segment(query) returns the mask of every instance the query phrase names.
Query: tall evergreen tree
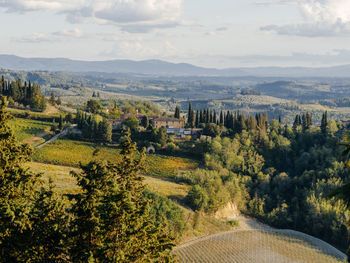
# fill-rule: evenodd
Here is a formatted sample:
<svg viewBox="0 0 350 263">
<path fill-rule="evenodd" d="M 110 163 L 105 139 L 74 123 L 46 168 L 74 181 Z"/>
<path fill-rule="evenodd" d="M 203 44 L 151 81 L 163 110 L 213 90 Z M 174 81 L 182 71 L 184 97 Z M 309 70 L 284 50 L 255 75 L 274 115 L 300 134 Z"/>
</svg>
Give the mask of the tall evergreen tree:
<svg viewBox="0 0 350 263">
<path fill-rule="evenodd" d="M 141 124 L 146 130 L 149 126 L 149 120 L 148 115 L 147 117 L 146 115 L 142 117 L 141 122 Z"/>
<path fill-rule="evenodd" d="M 72 237 L 74 241 L 71 253 L 72 262 L 169 262 L 171 259 L 169 255 L 170 250 L 174 245 L 170 236 L 160 227 L 156 227 L 149 216 L 150 206 L 142 194 L 144 190 L 143 178 L 139 174 L 142 169 L 144 153 L 140 155 L 136 149 L 136 144 L 131 142 L 129 133 L 127 133 L 122 144 L 122 159 L 116 164 L 101 162 L 92 162 L 82 167 L 83 173 L 73 173 L 82 190 L 80 194 L 70 195 L 75 202 L 72 207 L 74 218 L 73 222 L 76 227 Z"/>
<path fill-rule="evenodd" d="M 181 109 L 180 111 L 180 106 L 177 105 L 175 109 L 175 112 L 174 117 L 178 119 L 180 119 L 180 113 Z"/>
<path fill-rule="evenodd" d="M 187 124 L 188 127 L 193 128 L 195 125 L 195 114 L 191 103 L 189 103 L 188 115 Z"/>
<path fill-rule="evenodd" d="M 195 119 L 195 127 L 198 128 L 199 127 L 200 119 L 199 113 L 197 109 Z"/>
<path fill-rule="evenodd" d="M 68 220 L 64 213 L 65 209 L 63 205 L 53 193 L 52 188 L 48 190 L 44 188 L 40 189 L 39 179 L 40 175 L 32 173 L 26 169 L 22 167 L 22 164 L 29 161 L 32 150 L 26 145 L 18 144 L 14 135 L 7 122 L 11 118 L 6 111 L 6 99 L 1 96 L 0 105 L 0 217 L 0 262 L 63 262 L 67 259 L 65 239 L 66 228 L 68 224 Z"/>
<path fill-rule="evenodd" d="M 56 101 L 54 92 L 51 92 L 50 98 L 49 101 L 51 105 L 55 106 L 56 105 Z"/>
<path fill-rule="evenodd" d="M 326 134 L 327 132 L 328 118 L 327 114 L 328 115 L 327 111 L 325 111 L 322 116 L 321 125 L 321 130 L 323 134 Z"/>
<path fill-rule="evenodd" d="M 221 109 L 220 114 L 220 124 L 224 124 L 224 119 L 223 112 Z"/>
</svg>

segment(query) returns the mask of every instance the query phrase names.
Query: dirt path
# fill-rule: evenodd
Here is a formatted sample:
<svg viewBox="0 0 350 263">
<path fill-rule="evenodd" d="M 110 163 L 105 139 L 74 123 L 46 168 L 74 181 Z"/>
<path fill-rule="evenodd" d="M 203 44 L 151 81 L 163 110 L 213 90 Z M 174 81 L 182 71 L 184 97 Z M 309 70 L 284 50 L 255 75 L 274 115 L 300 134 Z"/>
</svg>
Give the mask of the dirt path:
<svg viewBox="0 0 350 263">
<path fill-rule="evenodd" d="M 23 142 L 23 143 L 31 145 L 36 145 L 34 144 L 38 143 L 43 140 L 45 136 L 49 135 L 51 134 L 47 131 L 45 131 L 40 133 L 35 135 L 35 136 L 28 139 Z"/>
<path fill-rule="evenodd" d="M 75 125 L 77 124 L 73 124 L 72 126 L 65 129 L 60 133 L 56 135 L 47 141 L 35 147 L 37 149 L 42 147 L 49 143 L 50 143 L 67 134 L 68 131 L 77 126 Z"/>
<path fill-rule="evenodd" d="M 271 227 L 258 221 L 255 219 L 247 217 L 243 215 L 238 215 L 235 219 L 239 221 L 239 225 L 237 228 L 237 230 L 272 230 L 275 229 Z"/>
</svg>

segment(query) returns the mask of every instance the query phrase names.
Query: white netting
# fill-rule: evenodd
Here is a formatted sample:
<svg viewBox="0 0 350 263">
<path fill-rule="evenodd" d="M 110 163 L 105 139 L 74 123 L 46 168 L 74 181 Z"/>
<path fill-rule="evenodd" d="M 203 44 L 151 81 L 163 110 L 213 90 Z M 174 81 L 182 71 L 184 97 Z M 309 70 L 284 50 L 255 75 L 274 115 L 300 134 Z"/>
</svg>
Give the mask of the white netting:
<svg viewBox="0 0 350 263">
<path fill-rule="evenodd" d="M 238 263 L 317 263 L 330 263 L 343 262 L 346 258 L 345 254 L 323 241 L 297 231 L 289 230 L 237 230 L 210 236 L 189 242 L 175 248 L 173 252 L 176 255 L 179 262 L 193 262 Z"/>
</svg>

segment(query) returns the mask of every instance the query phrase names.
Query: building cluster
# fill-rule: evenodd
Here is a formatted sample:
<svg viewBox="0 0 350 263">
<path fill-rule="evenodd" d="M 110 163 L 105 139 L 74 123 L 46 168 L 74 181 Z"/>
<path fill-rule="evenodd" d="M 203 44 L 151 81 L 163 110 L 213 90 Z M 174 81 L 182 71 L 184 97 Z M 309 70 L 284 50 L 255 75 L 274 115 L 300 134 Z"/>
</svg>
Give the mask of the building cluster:
<svg viewBox="0 0 350 263">
<path fill-rule="evenodd" d="M 193 128 L 185 128 L 185 121 L 181 119 L 175 118 L 165 117 L 151 116 L 147 116 L 148 119 L 150 124 L 155 128 L 165 128 L 168 134 L 175 135 L 176 135 L 183 138 L 187 136 L 195 136 L 200 133 L 203 129 Z M 113 129 L 117 129 L 121 127 L 123 122 L 128 118 L 133 116 L 137 118 L 141 126 L 142 120 L 145 116 L 146 115 L 139 114 L 135 114 L 125 113 L 127 114 L 123 114 L 119 120 L 115 120 L 111 121 L 112 127 Z"/>
</svg>

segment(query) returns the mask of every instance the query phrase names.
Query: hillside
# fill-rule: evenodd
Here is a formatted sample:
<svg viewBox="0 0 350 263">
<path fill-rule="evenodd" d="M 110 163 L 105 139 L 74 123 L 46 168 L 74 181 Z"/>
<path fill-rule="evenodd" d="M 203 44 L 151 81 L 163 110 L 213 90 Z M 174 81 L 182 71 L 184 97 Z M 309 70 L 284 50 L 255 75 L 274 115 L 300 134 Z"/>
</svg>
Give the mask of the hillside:
<svg viewBox="0 0 350 263">
<path fill-rule="evenodd" d="M 184 63 L 172 63 L 159 60 L 145 60 L 141 61 L 125 60 L 89 61 L 85 61 L 62 58 L 25 58 L 12 55 L 6 55 L 0 55 L 0 67 L 16 70 L 31 70 L 54 71 L 83 72 L 115 73 L 120 74 L 133 74 L 183 76 L 242 76 L 273 77 L 346 77 L 350 76 L 350 66 L 346 65 L 330 67 L 317 68 L 295 67 L 266 67 L 244 68 L 230 68 L 224 69 L 206 68 Z"/>
</svg>

